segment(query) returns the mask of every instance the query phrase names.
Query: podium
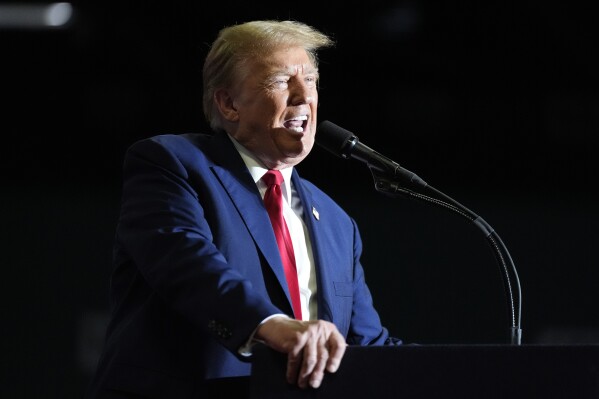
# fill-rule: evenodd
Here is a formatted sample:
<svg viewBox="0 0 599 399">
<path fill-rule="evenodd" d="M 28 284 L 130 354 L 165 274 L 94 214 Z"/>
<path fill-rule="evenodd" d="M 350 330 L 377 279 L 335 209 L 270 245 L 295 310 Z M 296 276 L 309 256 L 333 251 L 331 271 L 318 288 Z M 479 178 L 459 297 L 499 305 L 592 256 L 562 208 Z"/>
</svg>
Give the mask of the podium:
<svg viewBox="0 0 599 399">
<path fill-rule="evenodd" d="M 351 398 L 377 399 L 388 398 L 415 399 L 453 398 L 500 399 L 522 398 L 531 399 L 599 399 L 599 345 L 414 345 L 365 347 L 349 346 L 338 371 L 332 374 L 327 373 L 319 389 L 301 389 L 285 381 L 286 356 L 264 346 L 255 347 L 250 386 L 250 399 Z"/>
</svg>

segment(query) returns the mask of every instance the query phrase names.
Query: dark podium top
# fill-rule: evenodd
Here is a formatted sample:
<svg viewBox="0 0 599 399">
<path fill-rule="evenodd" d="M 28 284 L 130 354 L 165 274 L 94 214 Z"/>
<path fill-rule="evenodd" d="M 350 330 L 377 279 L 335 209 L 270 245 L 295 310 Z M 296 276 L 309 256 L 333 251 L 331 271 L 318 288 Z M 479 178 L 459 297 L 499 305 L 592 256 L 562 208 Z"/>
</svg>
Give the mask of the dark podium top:
<svg viewBox="0 0 599 399">
<path fill-rule="evenodd" d="M 303 390 L 285 382 L 286 356 L 263 346 L 256 347 L 250 381 L 250 399 L 311 398 L 363 398 L 367 399 L 392 398 L 412 399 L 419 398 L 500 399 L 513 398 L 574 399 L 599 398 L 599 345 L 405 345 L 392 347 L 348 347 L 340 368 L 336 373 L 326 375 L 320 388 Z"/>
</svg>

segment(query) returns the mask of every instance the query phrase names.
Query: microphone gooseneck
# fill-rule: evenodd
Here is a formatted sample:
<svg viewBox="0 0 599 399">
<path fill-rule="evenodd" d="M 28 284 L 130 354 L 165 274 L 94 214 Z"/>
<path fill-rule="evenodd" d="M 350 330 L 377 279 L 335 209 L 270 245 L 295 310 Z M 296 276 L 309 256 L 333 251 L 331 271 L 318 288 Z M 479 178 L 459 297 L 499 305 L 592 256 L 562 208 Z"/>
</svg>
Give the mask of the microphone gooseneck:
<svg viewBox="0 0 599 399">
<path fill-rule="evenodd" d="M 393 196 L 400 195 L 432 204 L 454 212 L 470 221 L 483 232 L 494 253 L 501 270 L 510 318 L 510 343 L 520 345 L 522 332 L 521 327 L 521 289 L 518 275 L 515 266 L 507 248 L 501 239 L 490 225 L 479 216 L 452 198 L 430 186 L 415 174 L 402 167 L 397 163 L 382 155 L 360 142 L 357 136 L 351 132 L 329 121 L 324 121 L 319 124 L 316 135 L 317 144 L 335 155 L 345 159 L 357 159 L 367 164 L 375 180 L 375 189 L 382 193 Z"/>
</svg>

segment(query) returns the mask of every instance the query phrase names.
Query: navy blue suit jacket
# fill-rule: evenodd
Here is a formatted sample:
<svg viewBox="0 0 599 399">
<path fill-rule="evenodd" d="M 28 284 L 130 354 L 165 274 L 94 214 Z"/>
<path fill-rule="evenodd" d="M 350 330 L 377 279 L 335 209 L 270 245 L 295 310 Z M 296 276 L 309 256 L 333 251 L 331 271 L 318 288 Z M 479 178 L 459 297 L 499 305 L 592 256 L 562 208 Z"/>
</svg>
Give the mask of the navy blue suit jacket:
<svg viewBox="0 0 599 399">
<path fill-rule="evenodd" d="M 122 206 L 115 239 L 114 266 L 110 290 L 112 316 L 107 331 L 105 347 L 89 391 L 91 398 L 100 390 L 113 389 L 155 397 L 191 397 L 200 389 L 204 380 L 249 375 L 251 371 L 251 358 L 240 356 L 238 351 L 262 319 L 274 313 L 292 313 L 286 282 L 273 231 L 259 192 L 246 166 L 228 136 L 222 132 L 211 135 L 193 134 L 163 135 L 136 142 L 126 153 L 123 172 Z M 360 261 L 362 245 L 357 225 L 332 199 L 293 170 L 292 181 L 303 203 L 305 221 L 312 242 L 317 282 L 318 318 L 333 322 L 351 345 L 379 345 L 402 342 L 389 337 L 375 310 Z"/>
</svg>

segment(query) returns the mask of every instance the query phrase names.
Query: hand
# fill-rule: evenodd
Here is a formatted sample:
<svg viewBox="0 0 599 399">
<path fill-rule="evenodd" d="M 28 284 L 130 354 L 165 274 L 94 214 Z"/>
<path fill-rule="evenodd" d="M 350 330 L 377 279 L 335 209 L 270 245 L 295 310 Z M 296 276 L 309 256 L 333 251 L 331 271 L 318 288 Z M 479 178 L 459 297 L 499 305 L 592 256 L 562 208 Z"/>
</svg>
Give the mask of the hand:
<svg viewBox="0 0 599 399">
<path fill-rule="evenodd" d="M 296 384 L 301 388 L 305 388 L 309 385 L 313 388 L 317 388 L 321 385 L 325 370 L 332 373 L 336 372 L 339 366 L 347 345 L 344 338 L 333 323 L 321 320 L 313 321 L 303 321 L 282 317 L 275 317 L 268 320 L 257 329 L 255 338 L 261 340 L 268 346 L 277 351 L 287 354 L 288 359 L 286 376 L 289 383 Z"/>
</svg>

